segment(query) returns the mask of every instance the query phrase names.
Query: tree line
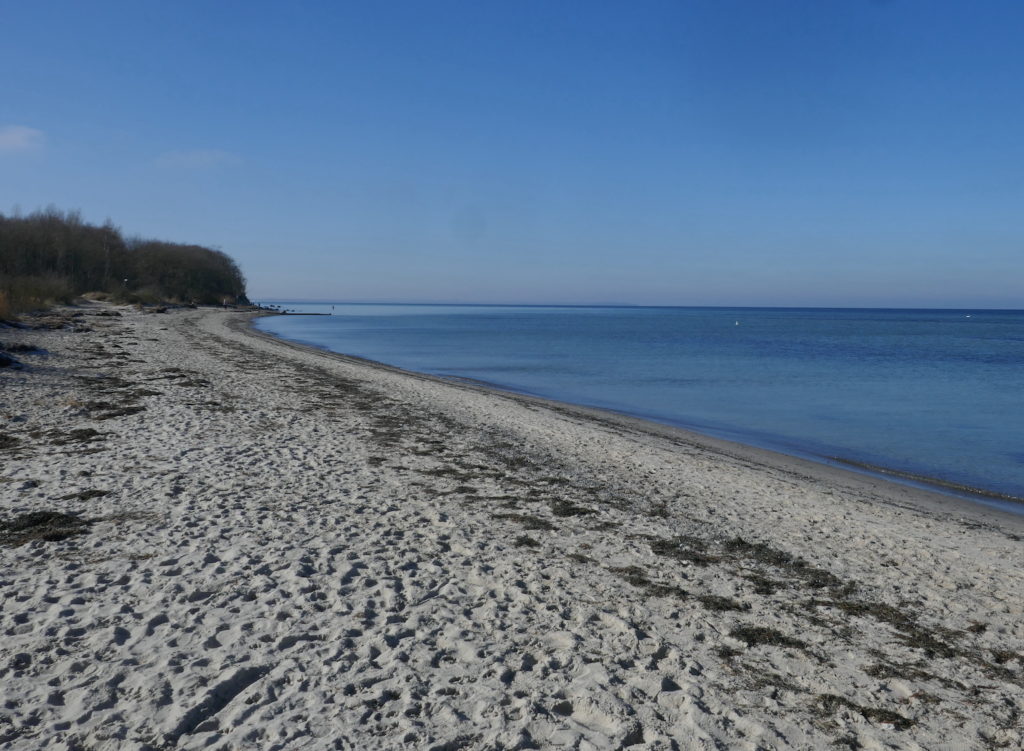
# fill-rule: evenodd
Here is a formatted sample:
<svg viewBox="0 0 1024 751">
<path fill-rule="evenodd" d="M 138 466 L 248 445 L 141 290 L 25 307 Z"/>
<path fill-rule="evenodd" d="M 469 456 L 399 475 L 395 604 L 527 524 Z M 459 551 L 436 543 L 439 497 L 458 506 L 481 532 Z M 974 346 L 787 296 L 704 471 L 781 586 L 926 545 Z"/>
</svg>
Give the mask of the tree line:
<svg viewBox="0 0 1024 751">
<path fill-rule="evenodd" d="M 101 293 L 116 301 L 135 303 L 169 302 L 203 304 L 247 303 L 244 277 L 234 260 L 221 251 L 201 246 L 124 236 L 109 220 L 101 225 L 85 223 L 78 212 L 49 208 L 26 215 L 0 216 L 0 318 L 58 302 L 68 302 L 85 293 Z"/>
</svg>

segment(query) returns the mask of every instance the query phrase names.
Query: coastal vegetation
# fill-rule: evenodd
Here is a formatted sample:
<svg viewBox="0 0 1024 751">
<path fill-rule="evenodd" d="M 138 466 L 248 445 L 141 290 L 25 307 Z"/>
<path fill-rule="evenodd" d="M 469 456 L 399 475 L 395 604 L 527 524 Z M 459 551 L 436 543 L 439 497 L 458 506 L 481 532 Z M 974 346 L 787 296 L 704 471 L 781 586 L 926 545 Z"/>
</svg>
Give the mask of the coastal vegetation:
<svg viewBox="0 0 1024 751">
<path fill-rule="evenodd" d="M 110 220 L 100 225 L 85 222 L 77 211 L 64 211 L 51 207 L 26 215 L 0 215 L 0 319 L 56 303 L 66 303 L 83 294 L 92 293 L 115 301 L 140 304 L 166 302 L 201 304 L 246 303 L 245 279 L 234 260 L 221 251 L 203 246 L 125 236 Z"/>
</svg>

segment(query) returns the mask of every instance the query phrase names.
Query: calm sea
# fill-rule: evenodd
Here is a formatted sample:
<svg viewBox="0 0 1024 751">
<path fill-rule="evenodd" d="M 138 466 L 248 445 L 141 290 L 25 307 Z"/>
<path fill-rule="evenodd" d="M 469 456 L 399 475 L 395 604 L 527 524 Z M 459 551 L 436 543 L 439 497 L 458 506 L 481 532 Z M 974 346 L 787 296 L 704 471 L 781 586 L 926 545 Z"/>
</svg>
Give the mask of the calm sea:
<svg viewBox="0 0 1024 751">
<path fill-rule="evenodd" d="M 333 312 L 332 316 L 278 316 L 259 319 L 257 327 L 289 339 L 422 372 L 480 380 L 510 390 L 615 410 L 786 453 L 828 461 L 852 462 L 997 494 L 1024 498 L 1024 311 L 817 309 L 425 306 L 281 303 L 299 312 Z"/>
</svg>

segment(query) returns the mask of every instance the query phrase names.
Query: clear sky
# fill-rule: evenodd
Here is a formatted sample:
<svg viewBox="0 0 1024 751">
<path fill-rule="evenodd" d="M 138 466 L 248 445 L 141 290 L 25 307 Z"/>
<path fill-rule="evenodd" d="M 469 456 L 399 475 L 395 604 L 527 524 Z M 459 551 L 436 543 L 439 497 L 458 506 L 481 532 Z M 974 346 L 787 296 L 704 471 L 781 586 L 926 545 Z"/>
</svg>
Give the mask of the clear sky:
<svg viewBox="0 0 1024 751">
<path fill-rule="evenodd" d="M 686 0 L 615 2 L 552 0 L 368 2 L 0 1 L 0 211 L 31 210 L 52 203 L 98 222 L 110 217 L 128 233 L 219 246 L 243 265 L 252 297 L 354 300 L 760 305 L 1024 307 L 1024 1 Z"/>
</svg>

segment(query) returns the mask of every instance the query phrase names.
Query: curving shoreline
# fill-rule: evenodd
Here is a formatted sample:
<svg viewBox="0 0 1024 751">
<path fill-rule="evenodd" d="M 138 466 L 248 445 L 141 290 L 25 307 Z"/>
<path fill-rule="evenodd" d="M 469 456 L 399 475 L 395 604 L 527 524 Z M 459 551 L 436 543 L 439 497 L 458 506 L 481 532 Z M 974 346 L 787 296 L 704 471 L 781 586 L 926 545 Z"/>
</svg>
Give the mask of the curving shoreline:
<svg viewBox="0 0 1024 751">
<path fill-rule="evenodd" d="M 792 453 L 724 437 L 640 415 L 554 399 L 511 389 L 498 384 L 461 376 L 437 375 L 412 370 L 281 336 L 246 324 L 243 329 L 234 323 L 236 329 L 302 350 L 386 371 L 476 390 L 499 397 L 508 397 L 597 421 L 607 421 L 628 428 L 666 437 L 675 436 L 681 440 L 714 452 L 739 455 L 770 466 L 827 481 L 853 482 L 870 480 L 867 487 L 900 497 L 900 502 L 914 503 L 925 509 L 931 508 L 970 516 L 976 514 L 985 521 L 996 521 L 1024 529 L 1017 517 L 1024 515 L 1024 498 L 945 481 L 935 478 L 841 457 Z M 278 313 L 259 313 L 254 318 Z"/>
<path fill-rule="evenodd" d="M 671 315 L 637 318 L 621 317 L 613 310 L 597 308 L 564 320 L 556 309 L 535 316 L 528 308 L 511 308 L 492 315 L 486 309 L 401 306 L 380 310 L 341 305 L 340 318 L 304 322 L 275 317 L 259 319 L 255 328 L 313 346 L 382 361 L 403 368 L 459 380 L 478 380 L 483 386 L 618 412 L 687 430 L 827 464 L 836 463 L 960 497 L 1024 513 L 1024 479 L 1006 451 L 1018 439 L 1011 423 L 995 424 L 989 410 L 1006 388 L 997 373 L 976 373 L 967 365 L 951 365 L 953 372 L 937 367 L 941 357 L 933 349 L 902 359 L 884 343 L 865 366 L 838 367 L 853 351 L 874 341 L 871 331 L 887 342 L 892 328 L 909 327 L 926 339 L 951 327 L 909 316 L 890 321 L 883 314 L 852 339 L 860 344 L 827 346 L 819 327 L 850 335 L 849 321 L 825 311 L 806 311 L 815 326 L 798 323 L 803 318 L 757 310 L 758 330 L 736 340 L 732 328 L 722 332 L 723 316 L 685 309 L 670 309 Z M 623 340 L 621 351 L 600 336 L 591 320 L 601 320 L 621 337 L 623 327 L 659 345 L 633 345 Z M 754 354 L 759 346 L 779 346 L 808 336 L 813 356 Z M 904 383 L 914 377 L 913 395 L 897 398 L 895 388 L 881 388 L 881 382 Z M 951 400 L 962 407 L 945 406 L 951 383 L 975 385 Z M 331 306 L 309 305 L 303 312 L 330 310 Z M 695 337 L 675 332 L 692 328 L 705 334 Z M 493 346 L 508 329 L 507 345 Z M 788 382 L 806 384 L 801 390 L 787 387 Z M 1009 414 L 1013 405 L 1003 404 L 999 413 Z M 718 351 L 729 367 L 708 353 Z M 971 335 L 983 342 L 985 329 Z M 907 365 L 920 358 L 920 369 Z M 967 346 L 958 338 L 953 349 Z M 437 336 L 428 346 L 423 337 Z M 865 311 L 870 322 L 877 312 Z M 816 364 L 819 357 L 832 365 Z"/>
<path fill-rule="evenodd" d="M 316 747 L 371 748 L 496 747 L 817 748 L 839 744 L 928 748 L 1020 745 L 1024 707 L 1024 543 L 1021 517 L 876 478 L 617 415 L 425 376 L 311 348 L 251 330 L 248 315 L 205 309 L 146 316 L 130 309 L 82 308 L 91 331 L 5 331 L 45 347 L 49 356 L 26 356 L 27 370 L 0 374 L 0 410 L 11 445 L 0 450 L 0 501 L 4 519 L 39 511 L 78 515 L 88 526 L 59 541 L 38 538 L 3 547 L 0 744 L 11 748 Z"/>
</svg>

